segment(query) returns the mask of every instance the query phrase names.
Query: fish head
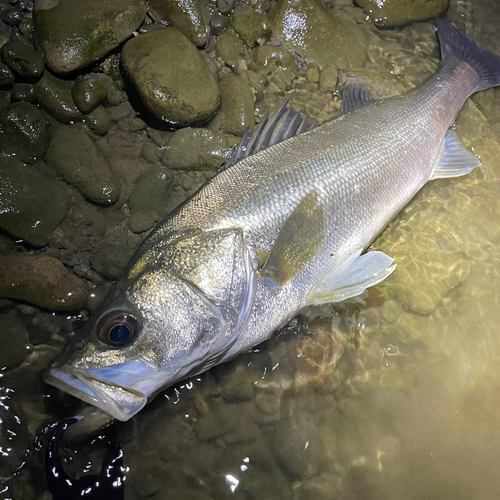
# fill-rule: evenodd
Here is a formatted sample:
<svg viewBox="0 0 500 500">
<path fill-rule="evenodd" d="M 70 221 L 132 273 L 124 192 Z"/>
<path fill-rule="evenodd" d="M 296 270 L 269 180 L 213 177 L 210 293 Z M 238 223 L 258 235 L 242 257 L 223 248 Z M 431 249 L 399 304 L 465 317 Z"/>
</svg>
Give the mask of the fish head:
<svg viewBox="0 0 500 500">
<path fill-rule="evenodd" d="M 87 402 L 113 418 L 126 421 L 143 408 L 148 401 L 162 389 L 184 378 L 201 372 L 220 362 L 237 340 L 239 332 L 246 326 L 253 303 L 255 290 L 253 267 L 240 230 L 223 230 L 215 234 L 198 232 L 194 235 L 183 236 L 160 251 L 145 251 L 132 260 L 124 276 L 110 294 L 101 308 L 85 325 L 65 352 L 52 366 L 45 375 L 45 381 Z"/>
</svg>

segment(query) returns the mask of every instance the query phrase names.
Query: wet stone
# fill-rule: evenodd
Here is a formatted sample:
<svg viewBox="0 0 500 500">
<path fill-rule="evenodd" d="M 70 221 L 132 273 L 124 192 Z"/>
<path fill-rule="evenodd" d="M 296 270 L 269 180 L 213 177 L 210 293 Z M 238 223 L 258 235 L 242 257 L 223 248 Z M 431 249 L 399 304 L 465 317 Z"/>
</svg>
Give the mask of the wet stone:
<svg viewBox="0 0 500 500">
<path fill-rule="evenodd" d="M 173 26 L 183 33 L 191 42 L 200 47 L 205 46 L 208 40 L 208 31 L 204 21 L 201 5 L 197 0 L 149 0 L 149 9 L 156 14 L 162 20 Z"/>
<path fill-rule="evenodd" d="M 22 77 L 33 79 L 38 79 L 44 74 L 45 64 L 43 57 L 36 51 L 22 42 L 12 41 L 3 45 L 1 49 L 2 59 L 14 73 Z"/>
<path fill-rule="evenodd" d="M 76 80 L 72 87 L 72 94 L 75 104 L 82 113 L 87 114 L 91 112 L 100 104 L 105 102 L 107 98 L 107 92 L 105 87 L 91 77 L 87 76 Z"/>
<path fill-rule="evenodd" d="M 234 430 L 239 424 L 240 415 L 235 410 L 235 405 L 230 405 L 220 404 L 218 405 L 212 405 L 209 412 L 202 415 L 193 423 L 193 428 L 197 438 L 201 442 L 208 441 Z"/>
<path fill-rule="evenodd" d="M 268 18 L 264 15 L 257 12 L 251 7 L 245 4 L 239 4 L 233 11 L 230 18 L 231 25 L 241 38 L 249 45 L 254 45 L 259 38 L 268 37 L 271 33 L 271 25 Z"/>
<path fill-rule="evenodd" d="M 98 135 L 103 136 L 108 132 L 112 125 L 112 120 L 106 107 L 99 106 L 91 112 L 85 115 L 85 122 L 93 133 Z"/>
<path fill-rule="evenodd" d="M 45 309 L 57 311 L 78 311 L 86 305 L 88 291 L 84 283 L 70 272 L 56 259 L 52 257 L 17 253 L 11 254 L 1 254 L 0 259 L 1 263 L 0 270 L 0 297 L 20 300 Z"/>
<path fill-rule="evenodd" d="M 2 21 L 6 24 L 10 26 L 19 26 L 23 18 L 21 11 L 15 7 L 7 7 L 1 11 L 0 17 Z"/>
<path fill-rule="evenodd" d="M 28 17 L 24 17 L 21 22 L 19 26 L 19 30 L 21 33 L 26 39 L 30 44 L 33 44 L 33 36 L 34 24 L 32 19 Z"/>
<path fill-rule="evenodd" d="M 35 30 L 38 45 L 43 49 L 48 65 L 57 73 L 68 73 L 83 67 L 103 56 L 129 37 L 132 33 L 142 22 L 146 14 L 147 4 L 146 0 L 108 0 L 104 2 L 100 0 L 83 0 L 76 2 L 69 0 L 60 0 L 56 2 L 51 0 L 41 0 L 36 3 L 34 14 Z"/>
<path fill-rule="evenodd" d="M 292 55 L 288 50 L 282 47 L 278 47 L 271 45 L 265 45 L 252 50 L 251 54 L 253 65 L 252 67 L 259 72 L 264 72 L 268 78 L 269 84 L 275 91 L 282 91 L 289 86 L 297 75 L 297 67 Z"/>
<path fill-rule="evenodd" d="M 24 240 L 31 245 L 42 246 L 47 244 L 54 230 L 63 221 L 69 206 L 69 199 L 65 192 L 62 184 L 42 176 L 32 168 L 24 166 L 20 161 L 12 157 L 0 156 L 0 200 L 2 200 L 2 209 L 0 215 L 0 227 L 11 234 L 16 238 Z"/>
<path fill-rule="evenodd" d="M 154 227 L 156 221 L 154 216 L 149 213 L 138 212 L 140 213 L 132 214 L 128 221 L 128 226 L 131 232 L 136 234 L 140 234 L 150 230 Z"/>
<path fill-rule="evenodd" d="M 320 87 L 321 90 L 331 92 L 335 92 L 337 87 L 338 75 L 338 69 L 334 66 L 327 66 L 321 70 L 319 81 Z"/>
<path fill-rule="evenodd" d="M 98 204 L 109 205 L 114 203 L 120 198 L 120 184 L 113 174 L 107 160 L 88 135 L 76 126 L 59 126 L 53 132 L 49 148 L 46 157 L 47 162 L 70 184 L 74 185 L 87 199 Z"/>
<path fill-rule="evenodd" d="M 60 121 L 64 123 L 71 123 L 80 120 L 82 115 L 74 102 L 72 95 L 72 82 L 59 79 L 55 77 L 46 71 L 41 79 L 35 84 L 35 91 L 38 102 L 53 116 Z"/>
<path fill-rule="evenodd" d="M 234 69 L 238 68 L 239 58 L 246 54 L 246 50 L 242 41 L 232 29 L 227 29 L 218 37 L 216 47 L 221 57 L 227 65 Z"/>
<path fill-rule="evenodd" d="M 10 369 L 15 367 L 22 363 L 31 349 L 28 334 L 22 320 L 16 316 L 4 314 L 0 314 L 0 369 Z"/>
<path fill-rule="evenodd" d="M 11 90 L 11 101 L 14 102 L 24 101 L 32 103 L 36 101 L 36 96 L 35 91 L 33 85 L 26 83 L 15 83 Z"/>
<path fill-rule="evenodd" d="M 361 28 L 348 16 L 343 16 L 341 11 L 327 10 L 319 0 L 302 0 L 298 2 L 291 0 L 279 0 L 271 19 L 273 26 L 273 34 L 289 49 L 297 52 L 309 60 L 316 61 L 322 68 L 333 64 L 340 68 L 362 67 L 366 61 L 367 43 L 365 35 Z M 299 18 L 300 24 L 296 25 Z"/>
<path fill-rule="evenodd" d="M 136 37 L 128 42 L 123 48 L 122 55 L 124 66 L 147 108 L 156 116 L 174 126 L 183 126 L 194 125 L 209 120 L 218 109 L 220 98 L 218 86 L 210 68 L 196 48 L 181 32 L 174 28 L 161 28 Z"/>
<path fill-rule="evenodd" d="M 223 165 L 229 156 L 231 147 L 239 143 L 239 138 L 233 136 L 229 136 L 213 132 L 207 129 L 197 128 L 186 128 L 178 130 L 174 133 L 163 153 L 161 160 L 163 164 L 169 168 L 176 169 L 190 170 L 217 169 Z"/>
<path fill-rule="evenodd" d="M 38 108 L 27 102 L 18 102 L 10 105 L 3 109 L 0 113 L 0 150 L 5 154 L 13 155 L 23 162 L 31 162 L 40 157 L 44 154 L 48 146 L 49 139 L 47 122 Z"/>
<path fill-rule="evenodd" d="M 217 7 L 220 13 L 226 15 L 230 13 L 233 9 L 235 5 L 236 1 L 234 0 L 217 0 Z"/>
<path fill-rule="evenodd" d="M 98 247 L 95 253 L 91 258 L 92 267 L 103 277 L 108 280 L 115 280 L 119 278 L 133 254 L 133 250 L 123 245 L 107 244 Z"/>
<path fill-rule="evenodd" d="M 223 113 L 223 129 L 225 133 L 242 136 L 247 127 L 253 129 L 255 122 L 254 110 L 253 106 L 254 100 L 252 89 L 244 79 L 235 75 L 225 75 L 220 78 L 219 85 L 221 93 L 221 113 Z"/>
<path fill-rule="evenodd" d="M 0 62 L 0 87 L 4 86 L 8 86 L 14 83 L 15 79 L 15 78 L 12 72 L 6 64 L 1 61 Z"/>
<path fill-rule="evenodd" d="M 418 21 L 422 21 L 440 16 L 446 11 L 449 5 L 449 0 L 409 0 L 405 1 L 397 0 L 387 0 L 383 2 L 375 0 L 356 0 L 356 2 L 377 26 L 388 27 L 393 27 L 407 24 Z"/>
</svg>

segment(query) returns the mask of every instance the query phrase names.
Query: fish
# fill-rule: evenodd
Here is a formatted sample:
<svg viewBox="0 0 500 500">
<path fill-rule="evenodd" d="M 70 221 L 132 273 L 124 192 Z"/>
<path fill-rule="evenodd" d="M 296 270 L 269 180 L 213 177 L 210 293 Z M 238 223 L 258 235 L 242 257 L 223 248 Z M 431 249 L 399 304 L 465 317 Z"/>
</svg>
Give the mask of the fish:
<svg viewBox="0 0 500 500">
<path fill-rule="evenodd" d="M 396 269 L 392 258 L 379 251 L 366 251 L 371 243 L 429 180 L 463 176 L 481 164 L 464 146 L 450 126 L 466 100 L 471 94 L 500 84 L 500 57 L 478 47 L 445 19 L 437 19 L 442 58 L 437 71 L 420 86 L 403 95 L 377 100 L 363 83 L 348 76 L 339 117 L 319 124 L 284 105 L 273 119 L 266 115 L 253 132 L 247 131 L 222 170 L 166 218 L 145 238 L 99 311 L 88 322 L 60 358 L 45 372 L 45 381 L 91 405 L 81 420 L 73 426 L 89 432 L 115 420 L 128 421 L 160 392 L 177 382 L 205 371 L 265 341 L 306 306 L 337 302 L 356 296 L 385 279 Z"/>
</svg>

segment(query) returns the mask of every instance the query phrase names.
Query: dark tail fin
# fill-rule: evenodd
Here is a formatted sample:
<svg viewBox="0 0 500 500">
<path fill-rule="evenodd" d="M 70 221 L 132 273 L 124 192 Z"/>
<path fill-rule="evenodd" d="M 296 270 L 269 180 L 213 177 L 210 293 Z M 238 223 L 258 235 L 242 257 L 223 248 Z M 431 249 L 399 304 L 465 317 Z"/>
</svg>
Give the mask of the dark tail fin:
<svg viewBox="0 0 500 500">
<path fill-rule="evenodd" d="M 488 88 L 500 85 L 500 57 L 486 50 L 480 48 L 463 34 L 452 26 L 449 21 L 439 17 L 436 21 L 443 59 L 450 56 L 453 56 L 467 62 L 478 74 L 480 78 L 480 82 L 475 90 L 476 91 L 484 90 Z"/>
</svg>

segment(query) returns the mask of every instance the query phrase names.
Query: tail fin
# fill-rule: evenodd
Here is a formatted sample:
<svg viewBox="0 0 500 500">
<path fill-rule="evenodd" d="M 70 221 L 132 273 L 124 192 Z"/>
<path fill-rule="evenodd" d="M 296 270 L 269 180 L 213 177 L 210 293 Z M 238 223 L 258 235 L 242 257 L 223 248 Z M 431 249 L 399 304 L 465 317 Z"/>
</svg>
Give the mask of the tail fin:
<svg viewBox="0 0 500 500">
<path fill-rule="evenodd" d="M 451 23 L 443 18 L 437 18 L 436 22 L 443 60 L 451 55 L 466 62 L 477 72 L 480 78 L 480 82 L 475 90 L 476 91 L 484 90 L 488 88 L 500 85 L 500 57 L 486 50 L 480 48 L 463 34 L 452 26 Z"/>
</svg>

